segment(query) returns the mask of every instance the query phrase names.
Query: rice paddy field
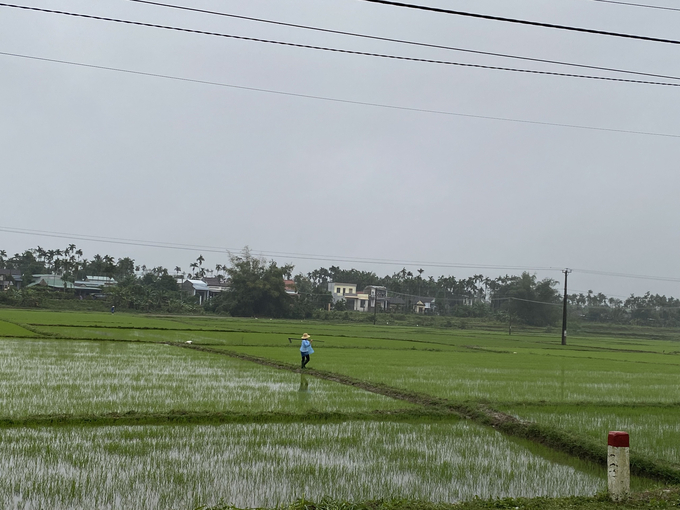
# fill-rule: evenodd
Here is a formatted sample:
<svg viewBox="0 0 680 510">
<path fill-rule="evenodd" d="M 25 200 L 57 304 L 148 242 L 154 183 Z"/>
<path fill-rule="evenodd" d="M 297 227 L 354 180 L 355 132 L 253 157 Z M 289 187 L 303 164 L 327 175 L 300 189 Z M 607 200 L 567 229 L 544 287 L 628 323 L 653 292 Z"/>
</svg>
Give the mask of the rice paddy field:
<svg viewBox="0 0 680 510">
<path fill-rule="evenodd" d="M 349 502 L 399 499 L 449 504 L 479 498 L 591 496 L 606 490 L 606 438 L 609 430 L 625 430 L 631 434 L 631 456 L 645 466 L 633 481 L 636 491 L 680 482 L 680 336 L 653 340 L 634 336 L 570 338 L 566 347 L 555 334 L 528 332 L 511 335 L 491 331 L 392 326 L 383 318 L 378 325 L 175 316 L 160 316 L 0 309 L 0 508 L 33 509 L 191 509 L 223 503 L 245 508 L 283 506 L 303 497 L 318 501 L 326 497 Z M 304 331 L 313 335 L 315 352 L 306 371 L 300 371 L 299 338 Z"/>
</svg>

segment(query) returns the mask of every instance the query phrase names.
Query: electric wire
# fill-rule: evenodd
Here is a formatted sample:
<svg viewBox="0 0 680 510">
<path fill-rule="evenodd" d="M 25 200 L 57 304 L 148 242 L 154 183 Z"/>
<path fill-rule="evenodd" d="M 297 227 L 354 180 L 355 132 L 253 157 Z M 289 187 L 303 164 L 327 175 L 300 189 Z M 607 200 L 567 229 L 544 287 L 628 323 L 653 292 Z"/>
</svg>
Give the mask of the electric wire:
<svg viewBox="0 0 680 510">
<path fill-rule="evenodd" d="M 661 281 L 674 282 L 680 282 L 680 278 L 668 277 L 663 277 L 644 275 L 632 275 L 623 273 L 600 271 L 584 269 L 573 269 L 574 273 L 579 273 L 593 275 L 616 277 L 623 277 L 647 280 Z"/>
<path fill-rule="evenodd" d="M 630 304 L 626 305 L 624 301 L 617 306 L 601 305 L 583 305 L 573 302 L 569 302 L 567 306 L 573 310 L 582 311 L 600 310 L 615 311 L 661 311 L 680 310 L 680 306 L 647 306 L 641 307 Z M 461 301 L 467 299 L 474 299 L 473 296 L 466 295 L 441 297 L 437 296 L 425 296 L 393 291 L 388 289 L 387 292 L 387 300 L 391 297 L 405 297 L 415 299 L 432 299 L 435 303 L 442 302 L 450 304 L 453 301 Z M 491 296 L 482 300 L 491 305 L 498 304 L 505 301 L 515 301 L 546 305 L 559 307 L 563 307 L 563 303 L 539 301 L 515 297 L 494 297 L 492 293 Z"/>
<path fill-rule="evenodd" d="M 568 303 L 569 308 L 583 311 L 598 310 L 602 310 L 615 311 L 619 310 L 626 311 L 657 311 L 680 310 L 680 306 L 647 306 L 643 307 L 637 306 L 634 303 L 626 305 L 624 300 L 616 306 L 607 304 L 599 305 L 595 305 L 581 304 L 573 302 Z M 465 294 L 440 296 L 438 291 L 435 296 L 430 296 L 423 294 L 414 294 L 386 289 L 386 296 L 387 300 L 394 297 L 401 298 L 408 298 L 413 300 L 432 299 L 435 303 L 442 302 L 450 304 L 454 302 L 479 299 L 479 297 Z M 488 304 L 496 304 L 506 301 L 517 301 L 561 307 L 563 306 L 563 302 L 549 302 L 533 300 L 510 296 L 506 297 L 494 297 L 491 291 L 489 297 L 481 297 L 482 301 Z M 623 299 L 626 300 L 631 297 L 629 295 Z M 605 297 L 617 297 L 609 295 Z"/>
<path fill-rule="evenodd" d="M 617 306 L 601 305 L 583 305 L 575 303 L 570 303 L 569 306 L 575 308 L 580 311 L 602 310 L 615 311 L 620 310 L 629 311 L 627 310 L 636 311 L 659 311 L 680 310 L 680 306 L 651 306 L 639 307 L 632 304 L 626 305 L 623 303 Z"/>
<path fill-rule="evenodd" d="M 662 10 L 675 11 L 680 11 L 680 8 L 675 8 L 662 6 L 658 6 L 645 4 L 632 3 L 620 1 L 610 0 L 593 0 L 593 1 L 602 3 L 606 3 L 622 5 L 638 7 L 654 9 Z"/>
<path fill-rule="evenodd" d="M 680 87 L 680 83 L 671 83 L 610 77 L 577 74 L 514 68 L 457 62 L 442 60 L 430 59 L 352 50 L 266 39 L 193 29 L 135 21 L 63 11 L 16 5 L 14 4 L 0 3 L 0 6 L 88 19 L 152 28 L 219 37 L 299 48 L 345 54 L 365 56 L 401 61 L 415 62 L 455 66 L 460 67 L 513 72 L 529 74 L 554 76 L 639 84 L 675 87 Z"/>
<path fill-rule="evenodd" d="M 250 250 L 264 256 L 309 260 L 316 260 L 330 262 L 345 262 L 366 263 L 388 265 L 417 265 L 425 267 L 452 268 L 465 268 L 535 271 L 546 271 L 550 270 L 559 271 L 555 268 L 540 267 L 469 264 L 444 263 L 421 261 L 413 261 L 352 257 L 319 255 L 289 252 Z M 225 254 L 238 253 L 242 249 L 233 249 L 221 247 L 175 243 L 170 243 L 159 241 L 145 241 L 130 239 L 87 235 L 6 227 L 0 227 L 0 231 L 10 233 L 70 239 L 85 241 L 92 241 L 135 246 L 194 251 Z"/>
<path fill-rule="evenodd" d="M 622 33 L 562 25 L 510 18 L 467 12 L 399 2 L 388 0 L 360 0 L 360 1 L 432 12 L 496 21 L 546 28 L 578 32 L 639 40 L 671 44 L 680 44 L 680 40 L 676 40 Z"/>
<path fill-rule="evenodd" d="M 481 264 L 440 262 L 390 259 L 319 255 L 291 252 L 256 250 L 252 252 L 271 257 L 332 262 L 346 262 L 385 265 L 416 266 L 438 268 L 507 270 L 561 272 L 561 268 L 550 266 L 532 266 Z M 241 249 L 233 249 L 221 247 L 164 242 L 160 241 L 145 241 L 122 238 L 77 234 L 0 226 L 0 232 L 88 241 L 101 242 L 115 244 L 214 253 L 228 254 L 241 252 Z M 613 277 L 643 279 L 647 280 L 673 282 L 680 282 L 680 278 L 619 273 L 584 269 L 573 269 L 573 273 L 580 273 Z"/>
<path fill-rule="evenodd" d="M 475 299 L 475 297 L 470 295 L 460 295 L 436 296 L 429 296 L 421 294 L 413 294 L 386 289 L 386 298 L 388 301 L 390 297 L 407 298 L 415 300 L 430 299 L 435 301 L 433 302 L 443 302 L 460 301 L 468 299 Z M 512 301 L 512 300 L 539 304 L 543 304 L 562 307 L 562 303 L 557 303 L 532 300 L 514 297 L 491 297 L 487 299 L 491 304 L 506 301 Z"/>
<path fill-rule="evenodd" d="M 588 69 L 667 79 L 680 80 L 680 77 L 598 66 L 522 56 L 477 50 L 392 38 L 357 33 L 297 24 L 265 19 L 182 6 L 147 0 L 125 0 L 125 1 L 187 11 L 213 15 L 268 24 L 314 31 L 380 41 L 445 50 L 511 59 Z"/>
<path fill-rule="evenodd" d="M 639 131 L 570 124 L 556 123 L 470 114 L 456 112 L 409 107 L 320 96 L 236 85 L 210 81 L 187 78 L 169 75 L 132 70 L 40 57 L 0 51 L 0 55 L 39 61 L 69 65 L 80 67 L 124 73 L 171 80 L 257 92 L 308 99 L 354 105 L 422 113 L 495 121 L 568 128 L 617 133 L 661 137 L 680 138 L 678 134 Z"/>
<path fill-rule="evenodd" d="M 506 298 L 498 298 L 499 300 L 508 299 L 506 300 L 525 302 L 532 303 L 549 305 L 550 306 L 554 306 L 561 307 L 564 305 L 561 303 L 557 303 L 545 302 L 533 300 L 524 299 L 515 297 L 510 297 Z"/>
<path fill-rule="evenodd" d="M 391 297 L 397 297 L 401 298 L 405 297 L 419 300 L 426 299 L 431 299 L 435 301 L 445 301 L 450 303 L 452 301 L 460 301 L 468 299 L 475 299 L 475 297 L 470 295 L 459 295 L 437 296 L 429 296 L 421 294 L 413 294 L 395 291 L 387 289 L 387 300 Z M 560 303 L 555 303 L 531 300 L 513 297 L 491 297 L 487 300 L 492 303 L 515 300 L 540 304 L 545 304 L 559 306 L 563 305 Z"/>
</svg>

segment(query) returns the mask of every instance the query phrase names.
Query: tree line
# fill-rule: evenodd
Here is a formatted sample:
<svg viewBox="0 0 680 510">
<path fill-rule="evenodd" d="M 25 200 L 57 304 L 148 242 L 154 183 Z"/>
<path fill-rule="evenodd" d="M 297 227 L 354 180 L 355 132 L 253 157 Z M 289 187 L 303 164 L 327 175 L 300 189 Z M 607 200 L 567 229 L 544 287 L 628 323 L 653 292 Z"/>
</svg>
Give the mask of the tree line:
<svg viewBox="0 0 680 510">
<path fill-rule="evenodd" d="M 71 283 L 89 276 L 105 276 L 116 280 L 117 285 L 106 289 L 106 303 L 121 309 L 178 313 L 207 311 L 235 316 L 253 316 L 309 318 L 331 308 L 339 311 L 344 309 L 342 301 L 334 304 L 327 285 L 331 282 L 352 283 L 360 290 L 370 285 L 383 286 L 388 289 L 388 297 L 397 297 L 400 304 L 394 311 L 404 314 L 414 313 L 413 305 L 420 299 L 434 300 L 431 313 L 443 316 L 482 318 L 534 326 L 558 325 L 562 315 L 559 281 L 548 278 L 540 280 L 534 274 L 508 275 L 492 278 L 477 274 L 463 279 L 448 275 L 423 277 L 423 268 L 412 271 L 405 268 L 390 275 L 379 276 L 374 272 L 332 266 L 294 275 L 294 266 L 290 264 L 279 266 L 276 262 L 253 255 L 247 247 L 240 254 L 231 254 L 227 263 L 216 265 L 214 270 L 206 265 L 202 254 L 188 265 L 188 272 L 176 265 L 172 274 L 167 268 L 139 266 L 131 257 L 118 258 L 97 254 L 89 260 L 73 243 L 62 249 L 45 249 L 39 246 L 8 257 L 6 251 L 0 249 L 0 269 L 13 269 L 19 271 L 26 285 L 37 274 L 57 274 L 65 281 Z M 586 294 L 571 294 L 567 296 L 571 319 L 607 323 L 664 326 L 680 326 L 680 300 L 648 293 L 623 300 L 590 291 Z M 218 281 L 229 281 L 227 289 L 200 305 L 196 297 L 183 292 L 177 281 L 185 278 L 196 279 L 214 278 Z M 11 290 L 0 295 L 0 303 L 22 306 L 38 306 L 41 300 L 53 298 L 56 291 L 24 287 L 20 290 Z M 286 290 L 284 280 L 295 281 L 296 295 L 292 297 Z M 65 288 L 61 299 L 68 298 Z"/>
</svg>

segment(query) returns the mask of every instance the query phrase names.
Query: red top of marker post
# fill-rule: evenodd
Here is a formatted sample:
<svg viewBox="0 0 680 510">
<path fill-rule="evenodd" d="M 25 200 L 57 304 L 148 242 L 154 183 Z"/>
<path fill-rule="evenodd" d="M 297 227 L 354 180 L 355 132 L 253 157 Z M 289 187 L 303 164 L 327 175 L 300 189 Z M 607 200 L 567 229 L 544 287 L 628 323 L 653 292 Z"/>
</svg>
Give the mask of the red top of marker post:
<svg viewBox="0 0 680 510">
<path fill-rule="evenodd" d="M 608 435 L 608 445 L 614 447 L 629 447 L 629 435 L 627 432 L 617 431 L 610 431 Z"/>
</svg>

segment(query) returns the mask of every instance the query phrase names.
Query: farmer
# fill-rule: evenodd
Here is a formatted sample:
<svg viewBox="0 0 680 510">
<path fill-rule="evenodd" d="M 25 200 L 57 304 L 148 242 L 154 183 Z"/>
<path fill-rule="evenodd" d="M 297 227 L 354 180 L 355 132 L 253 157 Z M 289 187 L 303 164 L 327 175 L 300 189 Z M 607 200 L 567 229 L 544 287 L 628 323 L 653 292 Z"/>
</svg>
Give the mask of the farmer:
<svg viewBox="0 0 680 510">
<path fill-rule="evenodd" d="M 300 350 L 302 358 L 301 363 L 301 369 L 305 368 L 310 359 L 310 356 L 314 351 L 312 347 L 312 340 L 308 334 L 309 333 L 304 333 L 301 338 L 302 339 Z"/>
</svg>

